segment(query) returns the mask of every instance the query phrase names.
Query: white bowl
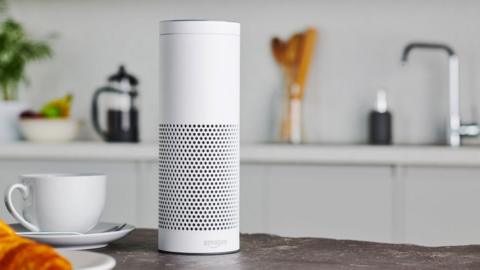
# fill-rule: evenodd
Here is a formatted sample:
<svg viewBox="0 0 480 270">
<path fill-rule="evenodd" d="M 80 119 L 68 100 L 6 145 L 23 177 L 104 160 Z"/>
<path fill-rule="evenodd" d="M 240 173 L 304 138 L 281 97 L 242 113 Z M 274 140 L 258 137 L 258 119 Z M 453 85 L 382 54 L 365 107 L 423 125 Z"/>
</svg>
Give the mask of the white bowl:
<svg viewBox="0 0 480 270">
<path fill-rule="evenodd" d="M 25 139 L 29 141 L 36 142 L 65 142 L 72 141 L 77 135 L 79 128 L 79 121 L 75 119 L 65 118 L 54 119 L 44 118 L 35 118 L 29 119 L 20 119 L 20 129 Z"/>
</svg>

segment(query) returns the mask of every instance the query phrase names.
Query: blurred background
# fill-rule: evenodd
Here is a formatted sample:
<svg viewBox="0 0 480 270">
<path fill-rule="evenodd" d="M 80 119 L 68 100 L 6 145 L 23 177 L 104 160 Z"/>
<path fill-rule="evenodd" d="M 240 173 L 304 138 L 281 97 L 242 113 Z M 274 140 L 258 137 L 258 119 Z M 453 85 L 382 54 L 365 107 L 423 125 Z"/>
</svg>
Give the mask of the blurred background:
<svg viewBox="0 0 480 270">
<path fill-rule="evenodd" d="M 144 227 L 157 227 L 157 131 L 161 99 L 159 59 L 159 20 L 194 18 L 236 21 L 242 26 L 241 43 L 241 231 L 273 233 L 288 236 L 310 236 L 435 245 L 480 243 L 480 215 L 476 214 L 480 203 L 480 141 L 475 137 L 463 139 L 462 146 L 454 148 L 447 145 L 449 110 L 449 68 L 446 54 L 435 50 L 413 51 L 406 66 L 401 63 L 402 50 L 409 42 L 430 42 L 450 45 L 460 59 L 460 113 L 462 122 L 470 123 L 479 122 L 480 60 L 480 2 L 472 0 L 425 0 L 421 1 L 375 0 L 224 1 L 216 0 L 191 1 L 63 0 L 10 0 L 3 19 L 10 17 L 21 23 L 30 39 L 47 42 L 52 52 L 51 57 L 29 63 L 24 71 L 30 83 L 18 85 L 18 99 L 34 117 L 45 117 L 49 102 L 71 94 L 68 117 L 80 121 L 74 138 L 68 141 L 28 142 L 12 139 L 0 145 L 0 188 L 17 181 L 18 174 L 34 172 L 87 171 L 108 173 L 109 177 L 109 196 L 104 218 L 129 222 Z M 285 85 L 281 69 L 272 54 L 272 37 L 288 40 L 293 33 L 305 31 L 309 26 L 317 31 L 303 102 L 302 138 L 299 144 L 281 143 L 280 128 Z M 139 142 L 106 144 L 94 130 L 91 118 L 92 97 L 97 89 L 107 84 L 108 77 L 116 73 L 121 64 L 136 80 Z M 383 146 L 373 146 L 370 117 L 380 88 L 386 91 L 390 115 L 390 141 Z M 28 137 L 25 132 L 36 132 L 22 124 L 21 136 Z M 0 216 L 12 221 L 2 205 Z"/>
</svg>

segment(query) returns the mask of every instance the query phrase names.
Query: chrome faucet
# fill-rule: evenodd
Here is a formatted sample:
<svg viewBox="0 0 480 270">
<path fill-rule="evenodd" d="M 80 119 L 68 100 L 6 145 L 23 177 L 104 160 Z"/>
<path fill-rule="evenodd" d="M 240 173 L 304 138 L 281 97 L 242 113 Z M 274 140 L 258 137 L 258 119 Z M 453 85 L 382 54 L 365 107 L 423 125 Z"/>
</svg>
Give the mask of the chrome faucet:
<svg viewBox="0 0 480 270">
<path fill-rule="evenodd" d="M 410 43 L 404 48 L 401 59 L 403 64 L 406 64 L 409 55 L 412 50 L 417 48 L 420 49 L 426 49 L 443 50 L 448 54 L 449 66 L 449 127 L 447 127 L 447 141 L 450 146 L 456 147 L 461 145 L 461 137 L 472 137 L 480 135 L 480 127 L 476 124 L 462 124 L 460 119 L 459 98 L 459 62 L 458 57 L 452 49 L 448 46 L 443 44 L 425 43 Z"/>
</svg>

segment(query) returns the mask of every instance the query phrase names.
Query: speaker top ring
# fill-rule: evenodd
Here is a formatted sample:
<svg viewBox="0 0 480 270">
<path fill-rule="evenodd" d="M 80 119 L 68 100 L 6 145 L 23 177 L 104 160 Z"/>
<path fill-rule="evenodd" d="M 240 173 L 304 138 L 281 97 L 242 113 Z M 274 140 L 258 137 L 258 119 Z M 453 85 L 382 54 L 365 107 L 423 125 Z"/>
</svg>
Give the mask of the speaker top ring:
<svg viewBox="0 0 480 270">
<path fill-rule="evenodd" d="M 233 35 L 240 36 L 240 24 L 235 22 L 222 21 L 204 20 L 169 20 L 165 21 L 160 21 L 160 35 L 188 34 L 206 34 L 229 35 Z"/>
</svg>

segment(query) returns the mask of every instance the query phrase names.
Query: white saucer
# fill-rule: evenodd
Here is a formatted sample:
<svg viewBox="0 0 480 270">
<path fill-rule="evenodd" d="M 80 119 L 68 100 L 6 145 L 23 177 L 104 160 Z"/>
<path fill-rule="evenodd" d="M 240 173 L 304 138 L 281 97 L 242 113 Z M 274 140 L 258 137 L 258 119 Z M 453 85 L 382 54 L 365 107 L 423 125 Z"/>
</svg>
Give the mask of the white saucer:
<svg viewBox="0 0 480 270">
<path fill-rule="evenodd" d="M 131 225 L 127 225 L 119 231 L 103 232 L 113 227 L 120 225 L 119 223 L 104 223 L 100 223 L 89 232 L 83 235 L 24 235 L 23 237 L 29 238 L 36 241 L 51 245 L 57 248 L 74 250 L 91 249 L 104 247 L 108 245 L 108 243 L 115 241 L 124 237 L 136 228 Z M 28 232 L 30 231 L 19 224 L 9 224 L 16 232 Z"/>
<path fill-rule="evenodd" d="M 116 264 L 116 262 L 114 258 L 110 256 L 104 254 L 93 252 L 84 251 L 64 250 L 57 250 L 58 253 L 66 258 L 72 264 L 72 268 L 76 270 L 110 270 L 114 268 Z"/>
</svg>

